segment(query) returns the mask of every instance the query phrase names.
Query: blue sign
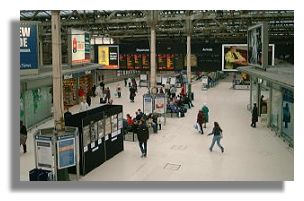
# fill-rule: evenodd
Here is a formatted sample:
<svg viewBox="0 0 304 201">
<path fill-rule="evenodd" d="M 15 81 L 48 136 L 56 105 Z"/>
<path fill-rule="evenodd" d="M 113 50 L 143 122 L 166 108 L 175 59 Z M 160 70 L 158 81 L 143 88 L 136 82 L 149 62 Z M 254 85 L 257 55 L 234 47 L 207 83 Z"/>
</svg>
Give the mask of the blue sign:
<svg viewBox="0 0 304 201">
<path fill-rule="evenodd" d="M 21 23 L 20 26 L 20 68 L 21 70 L 32 69 L 37 69 L 38 67 L 38 39 L 37 41 L 38 33 L 38 25 L 36 24 Z"/>
</svg>

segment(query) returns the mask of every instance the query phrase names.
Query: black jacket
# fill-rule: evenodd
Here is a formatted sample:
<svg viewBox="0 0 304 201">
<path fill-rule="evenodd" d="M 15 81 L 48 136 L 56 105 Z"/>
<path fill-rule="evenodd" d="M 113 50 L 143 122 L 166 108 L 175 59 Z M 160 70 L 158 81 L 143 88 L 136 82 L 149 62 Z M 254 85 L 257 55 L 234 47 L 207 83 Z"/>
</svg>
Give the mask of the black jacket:
<svg viewBox="0 0 304 201">
<path fill-rule="evenodd" d="M 137 131 L 138 141 L 141 142 L 147 141 L 149 138 L 149 130 L 146 124 L 141 124 L 143 125 L 139 125 L 137 129 Z"/>
<path fill-rule="evenodd" d="M 252 111 L 252 121 L 254 122 L 258 122 L 258 111 L 257 107 L 254 107 Z"/>
</svg>

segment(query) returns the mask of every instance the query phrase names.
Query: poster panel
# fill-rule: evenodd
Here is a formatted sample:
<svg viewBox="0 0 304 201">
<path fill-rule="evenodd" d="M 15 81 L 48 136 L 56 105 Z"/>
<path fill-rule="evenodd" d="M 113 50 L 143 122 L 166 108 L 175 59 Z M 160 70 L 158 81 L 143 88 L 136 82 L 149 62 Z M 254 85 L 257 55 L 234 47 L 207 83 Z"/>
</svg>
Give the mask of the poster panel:
<svg viewBox="0 0 304 201">
<path fill-rule="evenodd" d="M 248 52 L 247 44 L 223 44 L 222 47 L 222 70 L 225 71 L 237 71 L 237 69 L 236 68 L 249 65 L 248 62 L 248 57 L 247 50 Z M 269 46 L 268 63 L 270 65 L 274 65 L 274 54 L 275 48 L 274 44 L 270 44 Z"/>
<path fill-rule="evenodd" d="M 98 49 L 98 64 L 104 65 L 107 66 L 109 65 L 109 50 L 108 46 L 99 46 Z"/>
<path fill-rule="evenodd" d="M 98 137 L 99 139 L 103 137 L 104 135 L 104 125 L 103 120 L 99 120 L 98 123 Z"/>
<path fill-rule="evenodd" d="M 71 29 L 71 41 L 72 49 L 71 47 L 72 60 L 72 64 L 90 63 L 90 43 L 89 34 L 83 31 L 74 29 Z"/>
<path fill-rule="evenodd" d="M 37 160 L 36 162 L 37 168 L 45 169 L 49 170 L 53 170 L 52 169 L 54 165 L 52 150 L 52 143 L 51 141 L 41 140 L 36 140 L 36 148 Z"/>
<path fill-rule="evenodd" d="M 119 48 L 120 47 L 111 45 L 109 46 L 104 46 L 104 45 L 98 47 L 98 64 L 100 64 L 102 65 L 101 69 L 119 69 L 119 58 L 120 60 L 119 53 Z"/>
<path fill-rule="evenodd" d="M 38 24 L 35 22 L 30 22 L 32 23 L 26 22 L 22 22 L 21 20 L 20 25 L 20 70 L 38 69 Z"/>
<path fill-rule="evenodd" d="M 153 109 L 152 96 L 144 96 L 144 108 L 143 106 L 144 112 L 145 114 L 149 114 L 153 112 Z"/>
<path fill-rule="evenodd" d="M 111 128 L 112 126 L 111 121 L 111 117 L 107 117 L 109 118 L 106 118 L 105 125 L 105 134 L 107 135 L 112 133 Z"/>
<path fill-rule="evenodd" d="M 155 105 L 154 112 L 157 113 L 164 114 L 165 112 L 165 97 L 163 96 L 156 96 L 155 99 Z"/>
<path fill-rule="evenodd" d="M 57 147 L 58 165 L 58 169 L 61 169 L 69 167 L 74 166 L 76 165 L 76 161 L 75 144 L 75 138 L 70 138 L 68 139 L 64 139 L 57 141 Z"/>
</svg>

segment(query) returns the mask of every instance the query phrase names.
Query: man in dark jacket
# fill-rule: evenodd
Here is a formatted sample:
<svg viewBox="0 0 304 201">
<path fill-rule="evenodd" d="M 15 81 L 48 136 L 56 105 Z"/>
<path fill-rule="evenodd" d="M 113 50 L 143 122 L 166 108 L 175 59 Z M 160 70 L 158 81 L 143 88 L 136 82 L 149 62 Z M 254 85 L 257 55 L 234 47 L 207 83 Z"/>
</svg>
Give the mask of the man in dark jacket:
<svg viewBox="0 0 304 201">
<path fill-rule="evenodd" d="M 258 110 L 255 102 L 254 105 L 252 112 L 252 120 L 251 127 L 255 127 L 254 128 L 256 127 L 256 122 L 258 122 Z"/>
<path fill-rule="evenodd" d="M 146 157 L 147 155 L 147 141 L 149 138 L 149 130 L 146 124 L 143 119 L 139 121 L 139 124 L 137 129 L 137 133 L 139 144 L 140 149 L 142 154 L 141 157 Z"/>
</svg>

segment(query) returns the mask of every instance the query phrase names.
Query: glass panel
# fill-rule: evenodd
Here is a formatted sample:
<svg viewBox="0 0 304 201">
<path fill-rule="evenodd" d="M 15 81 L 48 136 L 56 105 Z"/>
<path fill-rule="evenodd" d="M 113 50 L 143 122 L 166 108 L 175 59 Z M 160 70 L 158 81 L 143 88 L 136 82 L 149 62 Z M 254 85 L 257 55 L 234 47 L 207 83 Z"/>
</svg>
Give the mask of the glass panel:
<svg viewBox="0 0 304 201">
<path fill-rule="evenodd" d="M 277 131 L 279 127 L 279 114 L 281 111 L 281 92 L 279 90 L 273 89 L 272 90 L 272 105 L 271 122 L 271 127 L 276 128 Z"/>
<path fill-rule="evenodd" d="M 26 126 L 29 127 L 40 122 L 41 121 L 51 116 L 52 115 L 51 111 L 52 105 L 52 100 L 51 87 L 43 87 L 45 88 L 40 88 L 29 90 L 24 93 L 24 107 L 26 115 Z"/>
</svg>

